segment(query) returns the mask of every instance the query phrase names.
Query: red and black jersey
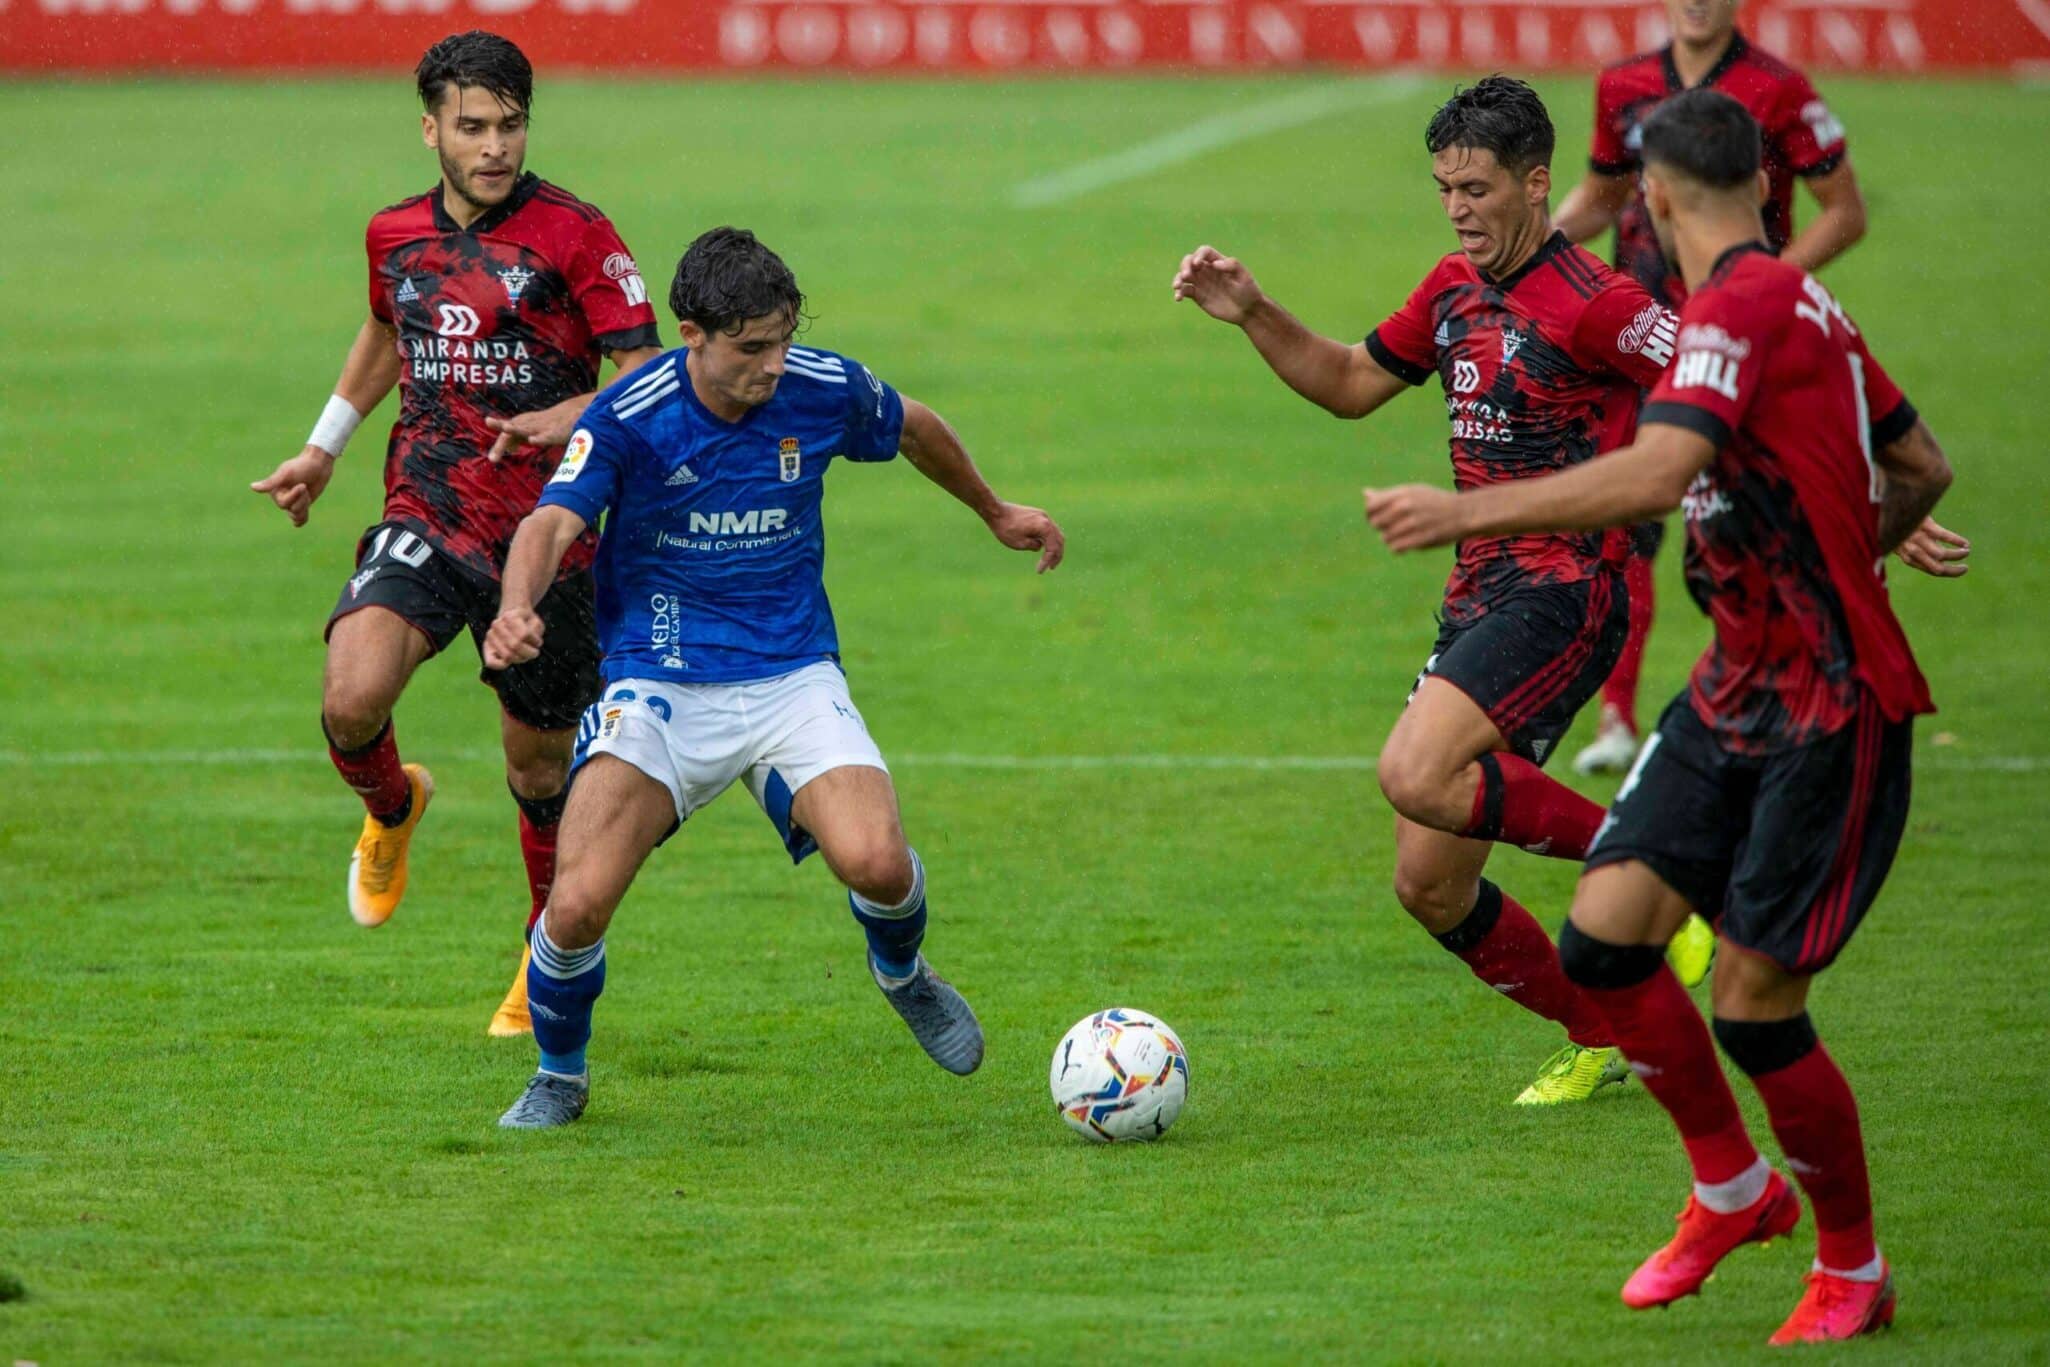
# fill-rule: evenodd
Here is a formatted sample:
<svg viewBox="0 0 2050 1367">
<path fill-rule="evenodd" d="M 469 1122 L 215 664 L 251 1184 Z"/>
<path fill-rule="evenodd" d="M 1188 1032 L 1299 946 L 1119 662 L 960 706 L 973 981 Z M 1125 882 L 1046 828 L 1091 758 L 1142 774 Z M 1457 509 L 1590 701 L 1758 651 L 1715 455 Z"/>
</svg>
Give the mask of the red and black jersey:
<svg viewBox="0 0 2050 1367">
<path fill-rule="evenodd" d="M 1441 380 L 1451 423 L 1449 446 L 1457 488 L 1465 489 L 1545 474 L 1581 463 L 1628 441 L 1640 389 L 1653 383 L 1671 358 L 1675 318 L 1637 284 L 1555 233 L 1523 267 L 1499 280 L 1486 276 L 1458 251 L 1443 258 L 1402 306 L 1365 339 L 1376 362 L 1410 384 L 1421 384 L 1435 371 Z M 1623 534 L 1592 532 L 1511 536 L 1461 542 L 1446 594 L 1442 617 L 1451 624 L 1471 623 L 1507 593 L 1534 584 L 1580 582 L 1621 561 Z"/>
<path fill-rule="evenodd" d="M 1791 238 L 1794 178 L 1825 175 L 1841 164 L 1846 154 L 1845 131 L 1803 72 L 1751 45 L 1740 32 L 1701 83 L 1737 99 L 1760 124 L 1770 191 L 1763 213 L 1769 242 L 1775 253 L 1785 248 Z M 1605 68 L 1599 77 L 1591 157 L 1592 169 L 1606 175 L 1634 174 L 1640 167 L 1641 124 L 1654 108 L 1685 88 L 1668 46 Z M 1677 308 L 1686 291 L 1678 273 L 1671 271 L 1658 247 L 1640 188 L 1617 221 L 1615 265 Z"/>
<path fill-rule="evenodd" d="M 531 511 L 560 457 L 560 448 L 526 447 L 495 465 L 485 458 L 496 437 L 485 420 L 541 409 L 596 388 L 602 354 L 660 345 L 654 314 L 638 269 L 610 222 L 597 209 L 529 173 L 521 177 L 508 199 L 464 228 L 447 215 L 439 188 L 378 212 L 366 228 L 370 310 L 394 329 L 402 362 L 400 412 L 388 445 L 384 520 L 414 530 L 458 563 L 496 580 L 516 525 Z M 588 569 L 597 540 L 594 528 L 564 558 L 562 574 Z"/>
<path fill-rule="evenodd" d="M 1713 620 L 1715 638 L 1690 678 L 1691 705 L 1723 744 L 1737 753 L 1773 753 L 1833 733 L 1857 720 L 1861 691 L 1872 696 L 1889 722 L 1933 710 L 1929 692 L 1889 602 L 1877 536 L 1881 478 L 1870 453 L 1909 432 L 1917 413 L 1870 353 L 1857 328 L 1817 280 L 1753 242 L 1727 252 L 1681 314 L 1676 360 L 1651 395 L 1641 421 L 1685 427 L 1715 442 L 1719 454 L 1684 497 L 1689 588 Z"/>
</svg>

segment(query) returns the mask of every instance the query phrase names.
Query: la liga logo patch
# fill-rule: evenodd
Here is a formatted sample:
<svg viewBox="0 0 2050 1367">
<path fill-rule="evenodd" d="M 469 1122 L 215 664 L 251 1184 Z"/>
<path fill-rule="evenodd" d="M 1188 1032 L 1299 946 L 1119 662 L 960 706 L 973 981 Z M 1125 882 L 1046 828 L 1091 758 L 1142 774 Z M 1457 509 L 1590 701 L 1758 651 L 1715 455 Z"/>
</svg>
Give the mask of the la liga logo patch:
<svg viewBox="0 0 2050 1367">
<path fill-rule="evenodd" d="M 550 482 L 572 482 L 580 472 L 593 447 L 593 439 L 587 429 L 576 429 Z"/>
</svg>

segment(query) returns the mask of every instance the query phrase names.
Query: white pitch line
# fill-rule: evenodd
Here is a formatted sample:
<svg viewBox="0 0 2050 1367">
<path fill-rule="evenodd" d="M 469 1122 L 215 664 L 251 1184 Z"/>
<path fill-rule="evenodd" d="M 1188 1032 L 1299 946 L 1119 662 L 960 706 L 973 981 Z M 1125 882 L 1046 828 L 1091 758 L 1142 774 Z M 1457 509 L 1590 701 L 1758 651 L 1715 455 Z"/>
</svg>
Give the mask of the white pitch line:
<svg viewBox="0 0 2050 1367">
<path fill-rule="evenodd" d="M 1014 207 L 1039 208 L 1061 203 L 1120 182 L 1137 179 L 1193 159 L 1207 152 L 1271 133 L 1315 122 L 1340 111 L 1395 102 L 1421 88 L 1413 76 L 1325 85 L 1215 115 L 1124 150 L 1022 183 L 1011 193 Z"/>
<path fill-rule="evenodd" d="M 900 752 L 889 755 L 891 762 L 916 767 L 1033 771 L 1162 770 L 1267 772 L 1284 771 L 1367 771 L 1376 767 L 1375 755 L 1242 755 L 1161 753 L 1041 755 Z M 37 767 L 166 767 L 182 765 L 221 767 L 316 763 L 326 758 L 319 750 L 286 748 L 25 751 L 0 749 L 0 766 Z M 1957 756 L 1927 753 L 1916 756 L 1916 768 L 1940 771 L 2036 773 L 2050 770 L 2050 756 L 2027 755 Z M 468 748 L 433 752 L 438 758 L 462 762 L 490 762 L 502 757 L 497 749 Z"/>
</svg>

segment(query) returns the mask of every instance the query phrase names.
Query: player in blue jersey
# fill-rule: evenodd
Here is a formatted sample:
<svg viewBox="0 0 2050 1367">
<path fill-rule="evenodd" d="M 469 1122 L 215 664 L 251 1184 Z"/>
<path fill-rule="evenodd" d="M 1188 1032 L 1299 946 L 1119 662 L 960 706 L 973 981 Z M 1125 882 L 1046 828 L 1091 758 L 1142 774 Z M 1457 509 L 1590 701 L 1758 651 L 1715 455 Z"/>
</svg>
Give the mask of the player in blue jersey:
<svg viewBox="0 0 2050 1367">
<path fill-rule="evenodd" d="M 669 298 L 685 344 L 596 396 L 507 556 L 499 614 L 486 637 L 485 656 L 495 669 L 536 656 L 545 631 L 535 606 L 575 538 L 605 517 L 595 570 L 606 691 L 583 719 L 549 904 L 533 932 L 528 988 L 541 1067 L 499 1124 L 542 1129 L 574 1122 L 589 1099 L 585 1054 L 593 1006 L 605 982 L 605 929 L 641 864 L 687 817 L 742 780 L 776 826 L 794 861 L 817 851 L 848 890 L 851 910 L 866 934 L 871 975 L 934 1062 L 956 1074 L 973 1073 L 984 1055 L 981 1028 L 968 1004 L 919 953 L 927 918 L 924 868 L 906 840 L 888 770 L 849 695 L 823 579 L 822 480 L 831 460 L 884 461 L 902 452 L 920 472 L 975 511 L 1004 546 L 1039 552 L 1038 571 L 1052 570 L 1063 556 L 1063 533 L 1044 511 L 998 499 L 944 420 L 847 357 L 792 345 L 804 302 L 788 267 L 748 231 L 720 227 L 696 239 L 680 261 Z"/>
</svg>

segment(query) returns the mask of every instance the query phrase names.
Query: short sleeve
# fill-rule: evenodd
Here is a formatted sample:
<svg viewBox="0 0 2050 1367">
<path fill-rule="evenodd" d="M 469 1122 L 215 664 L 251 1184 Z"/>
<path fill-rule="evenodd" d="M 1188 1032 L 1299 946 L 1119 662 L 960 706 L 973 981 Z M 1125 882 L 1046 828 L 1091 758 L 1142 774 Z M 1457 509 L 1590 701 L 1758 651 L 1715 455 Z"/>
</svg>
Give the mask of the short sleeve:
<svg viewBox="0 0 2050 1367">
<path fill-rule="evenodd" d="M 904 405 L 899 393 L 859 363 L 849 358 L 842 358 L 847 379 L 847 408 L 843 455 L 846 459 L 865 462 L 887 461 L 898 455 L 904 421 Z"/>
<path fill-rule="evenodd" d="M 1919 420 L 1919 413 L 1869 349 L 1861 331 L 1853 338 L 1853 346 L 1860 358 L 1860 374 L 1863 384 L 1872 448 L 1876 450 L 1892 444 L 1911 431 Z"/>
<path fill-rule="evenodd" d="M 1624 101 L 1617 74 L 1611 71 L 1603 71 L 1597 83 L 1596 106 L 1591 140 L 1590 168 L 1600 174 L 1613 176 L 1627 174 L 1637 169 L 1638 159 L 1625 145 L 1622 112 Z"/>
<path fill-rule="evenodd" d="M 1847 151 L 1845 128 L 1803 73 L 1794 72 L 1782 86 L 1767 135 L 1779 160 L 1798 175 L 1812 177 L 1829 173 L 1842 164 Z"/>
<path fill-rule="evenodd" d="M 1644 389 L 1654 385 L 1673 358 L 1678 318 L 1633 280 L 1621 276 L 1589 302 L 1576 321 L 1571 347 L 1576 360 L 1591 371 L 1619 374 Z"/>
<path fill-rule="evenodd" d="M 555 470 L 539 496 L 537 507 L 563 507 L 577 514 L 587 525 L 595 526 L 604 512 L 616 505 L 626 475 L 637 452 L 645 452 L 645 443 L 596 401 L 586 411 Z"/>
<path fill-rule="evenodd" d="M 380 268 L 381 264 L 374 219 L 365 234 L 365 248 L 368 271 L 368 299 L 371 315 L 389 327 L 395 322 L 389 299 L 386 294 Z"/>
<path fill-rule="evenodd" d="M 636 263 L 609 220 L 599 215 L 587 223 L 567 266 L 572 295 L 583 314 L 596 344 L 604 351 L 611 353 L 661 345 L 655 312 L 649 303 L 645 282 Z"/>
<path fill-rule="evenodd" d="M 1401 306 L 1366 337 L 1365 345 L 1369 353 L 1380 366 L 1410 385 L 1421 385 L 1437 371 L 1438 359 L 1433 310 L 1439 276 L 1435 269 L 1412 293 Z"/>
<path fill-rule="evenodd" d="M 1681 316 L 1676 357 L 1654 389 L 1640 417 L 1640 427 L 1659 424 L 1683 427 L 1705 437 L 1719 450 L 1726 445 L 1750 409 L 1777 339 L 1777 330 L 1753 300 L 1719 288 L 1694 295 Z"/>
</svg>

